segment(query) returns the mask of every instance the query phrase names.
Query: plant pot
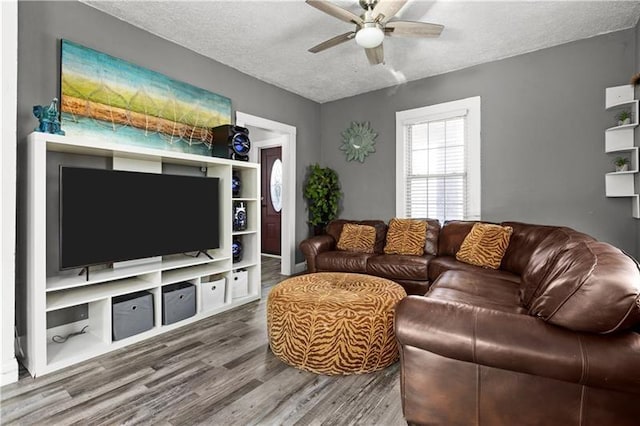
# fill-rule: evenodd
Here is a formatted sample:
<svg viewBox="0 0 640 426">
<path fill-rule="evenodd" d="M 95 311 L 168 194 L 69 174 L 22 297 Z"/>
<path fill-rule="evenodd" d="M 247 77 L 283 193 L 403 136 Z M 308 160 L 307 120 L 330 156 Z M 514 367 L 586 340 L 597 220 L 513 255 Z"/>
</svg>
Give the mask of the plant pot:
<svg viewBox="0 0 640 426">
<path fill-rule="evenodd" d="M 618 126 L 626 125 L 631 124 L 631 122 L 630 118 L 627 118 L 623 120 L 618 120 Z"/>
<path fill-rule="evenodd" d="M 326 233 L 325 225 L 323 224 L 320 225 L 310 226 L 310 234 L 313 236 L 325 235 Z"/>
<path fill-rule="evenodd" d="M 616 172 L 623 172 L 628 171 L 628 164 L 625 164 L 621 166 L 616 166 Z"/>
</svg>

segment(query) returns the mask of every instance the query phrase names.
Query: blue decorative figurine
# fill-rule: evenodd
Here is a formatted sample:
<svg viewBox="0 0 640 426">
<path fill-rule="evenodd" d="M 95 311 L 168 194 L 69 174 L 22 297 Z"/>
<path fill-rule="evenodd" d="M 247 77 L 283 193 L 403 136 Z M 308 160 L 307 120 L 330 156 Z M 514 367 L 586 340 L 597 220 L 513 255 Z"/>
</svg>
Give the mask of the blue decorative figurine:
<svg viewBox="0 0 640 426">
<path fill-rule="evenodd" d="M 59 114 L 57 105 L 58 103 L 58 98 L 53 98 L 49 106 L 45 107 L 46 106 L 37 105 L 33 107 L 33 113 L 39 121 L 39 125 L 34 131 L 46 133 L 65 135 L 65 131 L 61 130 L 61 125 L 59 119 Z"/>
</svg>

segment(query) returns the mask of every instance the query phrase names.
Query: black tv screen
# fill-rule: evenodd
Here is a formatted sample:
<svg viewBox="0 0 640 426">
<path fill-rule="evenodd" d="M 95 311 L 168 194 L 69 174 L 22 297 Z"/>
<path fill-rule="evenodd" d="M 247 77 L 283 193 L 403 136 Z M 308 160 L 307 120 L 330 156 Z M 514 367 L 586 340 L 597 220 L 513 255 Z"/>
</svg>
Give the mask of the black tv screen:
<svg viewBox="0 0 640 426">
<path fill-rule="evenodd" d="M 60 270 L 141 258 L 205 250 L 219 247 L 219 178 L 214 178 L 66 167 L 60 167 Z"/>
</svg>

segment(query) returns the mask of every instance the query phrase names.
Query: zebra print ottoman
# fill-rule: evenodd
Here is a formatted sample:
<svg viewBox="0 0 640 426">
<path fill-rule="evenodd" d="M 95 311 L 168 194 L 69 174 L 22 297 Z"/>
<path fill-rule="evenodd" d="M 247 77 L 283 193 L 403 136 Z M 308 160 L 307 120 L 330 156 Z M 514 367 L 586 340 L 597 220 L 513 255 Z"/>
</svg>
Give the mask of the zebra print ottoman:
<svg viewBox="0 0 640 426">
<path fill-rule="evenodd" d="M 315 273 L 290 278 L 276 285 L 270 292 L 267 302 L 267 324 L 269 341 L 272 352 L 284 362 L 298 368 L 318 374 L 340 375 L 368 373 L 382 369 L 394 363 L 399 356 L 394 330 L 394 316 L 396 304 L 407 295 L 403 287 L 390 280 L 367 275 L 347 273 Z"/>
</svg>

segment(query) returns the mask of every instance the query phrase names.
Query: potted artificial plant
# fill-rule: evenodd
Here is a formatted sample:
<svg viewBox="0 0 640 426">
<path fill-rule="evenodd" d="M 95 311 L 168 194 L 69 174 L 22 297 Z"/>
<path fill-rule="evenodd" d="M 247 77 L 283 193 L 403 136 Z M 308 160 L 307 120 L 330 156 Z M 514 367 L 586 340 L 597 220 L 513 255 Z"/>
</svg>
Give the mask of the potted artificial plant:
<svg viewBox="0 0 640 426">
<path fill-rule="evenodd" d="M 616 168 L 616 172 L 621 172 L 628 171 L 629 160 L 626 158 L 621 157 L 617 157 L 614 161 L 615 166 Z"/>
<path fill-rule="evenodd" d="M 309 218 L 308 223 L 313 229 L 314 236 L 323 233 L 325 227 L 329 222 L 337 217 L 339 204 L 341 196 L 339 181 L 336 172 L 330 168 L 322 168 L 318 164 L 310 165 L 309 173 L 304 186 L 303 194 L 308 203 Z"/>
<path fill-rule="evenodd" d="M 631 115 L 629 111 L 625 110 L 620 112 L 617 116 L 618 122 L 619 127 L 621 125 L 626 125 L 630 124 L 631 119 Z"/>
</svg>

